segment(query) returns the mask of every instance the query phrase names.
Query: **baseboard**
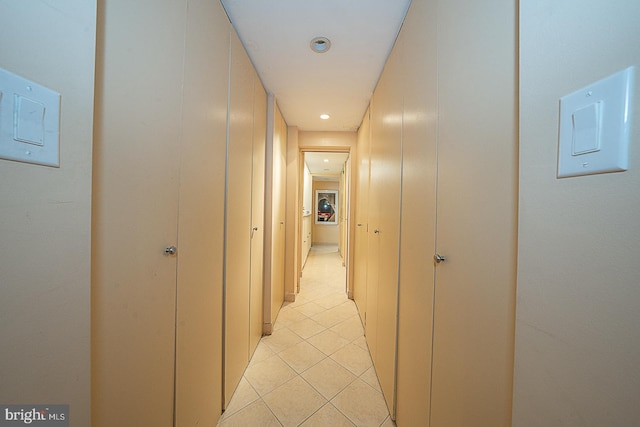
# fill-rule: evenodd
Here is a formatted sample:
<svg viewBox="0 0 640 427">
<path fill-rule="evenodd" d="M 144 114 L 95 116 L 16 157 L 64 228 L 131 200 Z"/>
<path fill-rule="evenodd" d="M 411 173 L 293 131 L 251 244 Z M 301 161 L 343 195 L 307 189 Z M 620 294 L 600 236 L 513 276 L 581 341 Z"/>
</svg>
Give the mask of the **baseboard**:
<svg viewBox="0 0 640 427">
<path fill-rule="evenodd" d="M 271 335 L 273 331 L 273 324 L 271 323 L 264 323 L 263 326 L 263 335 Z"/>
<path fill-rule="evenodd" d="M 296 296 L 296 294 L 294 293 L 285 293 L 285 295 L 284 300 L 287 302 L 295 302 Z"/>
</svg>

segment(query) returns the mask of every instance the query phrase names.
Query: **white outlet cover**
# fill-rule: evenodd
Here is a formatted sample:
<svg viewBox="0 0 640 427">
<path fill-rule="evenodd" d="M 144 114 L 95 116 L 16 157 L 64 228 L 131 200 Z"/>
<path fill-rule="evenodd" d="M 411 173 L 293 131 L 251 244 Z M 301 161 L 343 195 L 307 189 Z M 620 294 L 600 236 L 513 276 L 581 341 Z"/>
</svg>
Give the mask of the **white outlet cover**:
<svg viewBox="0 0 640 427">
<path fill-rule="evenodd" d="M 633 91 L 634 68 L 630 67 L 560 98 L 560 118 L 557 178 L 624 171 L 628 169 L 629 126 L 631 117 L 631 103 Z"/>
<path fill-rule="evenodd" d="M 5 159 L 48 166 L 59 167 L 59 134 L 60 94 L 50 89 L 0 68 L 0 158 Z"/>
</svg>

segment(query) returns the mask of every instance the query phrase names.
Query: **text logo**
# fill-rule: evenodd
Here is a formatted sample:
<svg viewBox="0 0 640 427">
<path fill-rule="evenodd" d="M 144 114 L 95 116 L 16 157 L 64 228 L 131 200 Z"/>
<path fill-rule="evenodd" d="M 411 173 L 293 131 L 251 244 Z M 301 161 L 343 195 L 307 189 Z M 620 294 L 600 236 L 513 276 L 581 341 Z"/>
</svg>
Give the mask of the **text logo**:
<svg viewBox="0 0 640 427">
<path fill-rule="evenodd" d="M 0 427 L 30 426 L 43 427 L 69 427 L 69 405 L 51 405 L 36 404 L 32 405 L 0 405 Z"/>
</svg>

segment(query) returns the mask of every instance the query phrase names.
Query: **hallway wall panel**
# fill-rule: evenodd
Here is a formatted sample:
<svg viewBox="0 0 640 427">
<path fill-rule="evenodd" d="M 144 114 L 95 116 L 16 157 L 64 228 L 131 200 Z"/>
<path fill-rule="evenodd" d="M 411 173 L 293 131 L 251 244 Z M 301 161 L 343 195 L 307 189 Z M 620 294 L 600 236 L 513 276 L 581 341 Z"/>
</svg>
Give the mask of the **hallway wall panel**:
<svg viewBox="0 0 640 427">
<path fill-rule="evenodd" d="M 234 30 L 231 34 L 229 100 L 227 146 L 227 184 L 225 202 L 225 333 L 225 356 L 224 360 L 225 384 L 224 398 L 226 407 L 242 375 L 250 357 L 250 300 L 251 280 L 252 194 L 254 81 L 253 66 Z"/>
<path fill-rule="evenodd" d="M 190 0 L 187 18 L 191 31 L 187 33 L 184 84 L 184 103 L 187 114 L 183 115 L 180 191 L 178 230 L 177 311 L 176 362 L 176 425 L 213 424 L 219 415 L 222 402 L 222 263 L 224 223 L 218 219 L 224 216 L 224 207 L 218 202 L 224 197 L 225 163 L 224 152 L 226 144 L 226 115 L 209 115 L 209 110 L 226 111 L 228 96 L 228 55 L 230 26 L 219 4 L 205 0 Z"/>
<path fill-rule="evenodd" d="M 0 400 L 3 404 L 68 403 L 72 409 L 71 427 L 86 427 L 90 422 L 91 243 L 92 146 L 96 36 L 96 0 L 71 0 L 63 2 L 0 1 L 0 68 L 34 81 L 61 94 L 60 117 L 60 167 L 56 168 L 0 159 L 0 300 Z M 4 101 L 13 96 L 3 84 Z M 3 137 L 11 130 L 4 126 Z"/>
<path fill-rule="evenodd" d="M 224 209 L 229 73 L 230 24 L 219 2 L 188 0 L 187 4 L 167 1 L 131 5 L 117 0 L 105 2 L 99 13 L 101 26 L 97 73 L 99 93 L 96 104 L 93 261 L 92 426 L 180 425 L 215 425 L 223 408 L 223 327 Z M 230 245 L 234 262 L 229 264 L 230 275 L 240 294 L 229 294 L 229 303 L 240 302 L 243 308 L 242 322 L 228 322 L 244 331 L 230 330 L 229 335 L 242 341 L 238 370 L 243 371 L 250 354 L 250 248 L 252 171 L 262 160 L 253 158 L 254 134 L 254 86 L 259 82 L 247 56 L 234 65 L 229 138 L 240 141 L 230 151 L 229 169 L 242 175 L 228 174 L 233 197 L 229 204 L 238 222 L 229 226 L 229 236 L 245 235 Z M 245 52 L 236 38 L 234 45 L 237 60 Z M 178 254 L 168 257 L 163 249 L 176 244 Z"/>
<path fill-rule="evenodd" d="M 405 49 L 402 61 L 404 65 L 403 152 L 402 226 L 400 256 L 400 286 L 398 320 L 397 400 L 396 422 L 400 426 L 415 425 L 428 426 L 430 413 L 431 357 L 434 281 L 434 266 L 431 258 L 435 252 L 437 145 L 437 80 L 432 77 L 437 75 L 437 15 L 435 2 L 413 2 L 397 43 Z"/>
<path fill-rule="evenodd" d="M 534 2 L 520 1 L 520 201 L 518 286 L 513 426 L 536 427 L 555 425 L 581 426 L 640 426 L 640 337 L 638 330 L 640 318 L 640 161 L 640 1 L 567 0 L 562 2 L 540 0 Z M 631 94 L 629 168 L 624 172 L 557 179 L 558 98 L 632 65 L 636 66 L 634 88 Z"/>
<path fill-rule="evenodd" d="M 369 178 L 370 152 L 370 108 L 364 115 L 363 121 L 358 131 L 357 140 L 356 160 L 353 167 L 355 188 L 352 204 L 355 210 L 355 219 L 351 228 L 355 228 L 354 234 L 352 263 L 353 267 L 353 277 L 352 286 L 353 298 L 364 326 L 365 319 L 367 299 L 368 239 L 369 234 L 368 213 Z"/>
<path fill-rule="evenodd" d="M 250 353 L 253 354 L 263 333 L 263 288 L 264 284 L 265 204 L 265 177 L 267 113 L 267 95 L 257 75 L 254 71 L 253 134 L 252 173 L 252 181 L 251 222 L 252 226 L 251 237 L 251 277 L 250 300 Z"/>
<path fill-rule="evenodd" d="M 371 344 L 372 357 L 389 410 L 393 417 L 395 402 L 396 328 L 398 284 L 402 151 L 402 114 L 403 110 L 402 75 L 400 68 L 401 49 L 396 45 L 389 58 L 372 99 L 371 107 L 370 186 L 368 209 L 369 231 L 369 240 L 373 251 L 369 253 L 367 279 L 367 316 L 365 328 L 367 341 Z"/>
<path fill-rule="evenodd" d="M 356 262 L 367 264 L 366 337 L 387 403 L 399 426 L 421 425 L 442 426 L 506 426 L 510 425 L 515 293 L 517 185 L 516 90 L 516 9 L 513 0 L 495 0 L 472 5 L 434 0 L 413 3 L 375 91 L 371 105 L 371 129 L 368 260 L 358 257 Z M 434 269 L 433 255 L 439 251 L 447 260 Z M 399 321 L 397 342 L 395 332 L 396 315 Z"/>
<path fill-rule="evenodd" d="M 267 103 L 266 173 L 265 212 L 265 273 L 264 322 L 264 334 L 270 334 L 285 297 L 285 257 L 286 181 L 287 125 L 277 105 L 275 98 L 270 93 Z"/>
<path fill-rule="evenodd" d="M 450 259 L 437 266 L 434 317 L 432 398 L 432 425 L 506 427 L 511 425 L 517 238 L 517 46 L 517 9 L 515 0 L 494 0 L 470 4 L 463 0 L 438 3 L 438 178 L 437 251 Z M 462 7 L 468 12 L 460 15 Z"/>
<path fill-rule="evenodd" d="M 167 0 L 131 2 L 116 0 L 104 2 L 100 9 L 98 53 L 95 149 L 93 206 L 92 363 L 92 425 L 97 427 L 151 425 L 163 427 L 173 426 L 176 305 L 176 274 L 177 258 L 164 256 L 164 248 L 177 243 L 178 203 L 181 147 L 182 89 L 184 67 L 186 14 L 184 4 Z"/>
</svg>

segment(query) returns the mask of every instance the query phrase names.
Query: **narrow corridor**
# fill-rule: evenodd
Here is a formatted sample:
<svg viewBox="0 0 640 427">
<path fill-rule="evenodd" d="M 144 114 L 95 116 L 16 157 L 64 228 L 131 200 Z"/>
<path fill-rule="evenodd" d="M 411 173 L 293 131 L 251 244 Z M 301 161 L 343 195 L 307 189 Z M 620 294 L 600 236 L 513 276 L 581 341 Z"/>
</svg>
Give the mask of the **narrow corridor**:
<svg viewBox="0 0 640 427">
<path fill-rule="evenodd" d="M 345 296 L 345 270 L 336 246 L 313 246 L 303 272 L 301 290 L 294 303 L 285 303 L 276 320 L 273 334 L 262 338 L 227 409 L 220 420 L 218 426 L 344 426 L 389 427 L 394 425 L 389 416 L 366 344 L 361 323 L 354 303 Z"/>
</svg>

